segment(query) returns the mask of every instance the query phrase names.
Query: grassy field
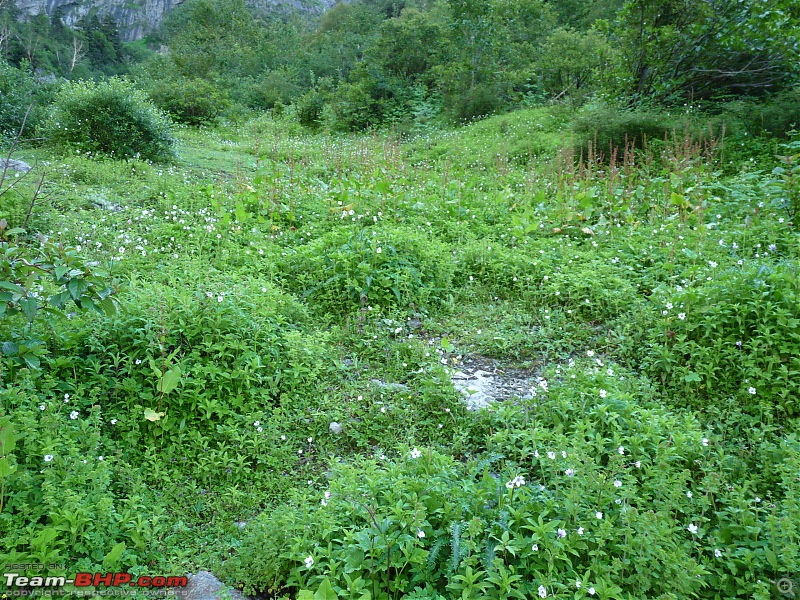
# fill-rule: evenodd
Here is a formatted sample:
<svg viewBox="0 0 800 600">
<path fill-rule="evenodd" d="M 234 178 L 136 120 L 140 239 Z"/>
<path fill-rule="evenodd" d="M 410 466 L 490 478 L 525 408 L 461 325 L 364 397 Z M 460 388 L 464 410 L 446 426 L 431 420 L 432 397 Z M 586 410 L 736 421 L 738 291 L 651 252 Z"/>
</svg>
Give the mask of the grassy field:
<svg viewBox="0 0 800 600">
<path fill-rule="evenodd" d="M 65 571 L 126 570 L 135 575 L 210 570 L 229 584 L 263 598 L 782 598 L 775 582 L 793 579 L 800 588 L 800 289 L 796 213 L 800 205 L 800 172 L 791 160 L 731 164 L 718 144 L 683 139 L 679 134 L 639 151 L 589 159 L 574 154 L 567 114 L 536 108 L 487 119 L 457 130 L 401 141 L 387 133 L 356 136 L 310 135 L 294 124 L 261 117 L 238 127 L 179 131 L 178 160 L 164 165 L 22 150 L 16 156 L 47 170 L 42 191 L 27 226 L 107 267 L 118 289 L 115 315 L 76 312 L 27 326 L 21 315 L 0 320 L 0 342 L 38 347 L 38 369 L 3 345 L 0 493 L 0 563 L 64 563 Z M 474 364 L 491 365 L 529 383 L 529 393 L 471 412 L 450 377 Z M 11 226 L 20 225 L 29 207 L 21 201 L 4 209 Z M 20 198 L 29 198 L 34 182 L 23 182 Z"/>
</svg>

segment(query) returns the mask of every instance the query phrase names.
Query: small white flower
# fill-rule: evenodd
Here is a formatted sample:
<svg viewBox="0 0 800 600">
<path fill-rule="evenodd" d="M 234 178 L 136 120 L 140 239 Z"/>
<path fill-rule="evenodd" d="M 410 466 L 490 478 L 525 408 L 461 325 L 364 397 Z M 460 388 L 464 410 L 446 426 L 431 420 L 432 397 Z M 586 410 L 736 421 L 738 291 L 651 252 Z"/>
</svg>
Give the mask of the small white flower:
<svg viewBox="0 0 800 600">
<path fill-rule="evenodd" d="M 686 494 L 687 498 L 691 499 L 693 497 L 693 493 L 691 491 L 687 491 Z"/>
<path fill-rule="evenodd" d="M 756 495 L 755 500 L 756 503 L 761 503 L 762 500 L 758 497 Z"/>
<path fill-rule="evenodd" d="M 258 428 L 257 426 L 257 432 L 261 433 L 262 431 L 263 433 L 263 427 L 259 426 Z"/>
<path fill-rule="evenodd" d="M 285 435 L 281 435 L 281 440 L 284 441 L 286 440 L 286 436 Z"/>
<path fill-rule="evenodd" d="M 602 519 L 603 517 L 603 513 L 599 511 L 597 511 L 595 515 L 597 519 Z"/>
<path fill-rule="evenodd" d="M 381 252 L 382 254 L 382 249 L 383 248 L 379 247 L 376 249 L 376 253 L 380 254 Z"/>
<path fill-rule="evenodd" d="M 748 391 L 751 395 L 755 395 L 756 393 L 756 388 L 751 386 L 751 387 L 748 388 Z"/>
<path fill-rule="evenodd" d="M 534 452 L 534 456 L 537 458 L 539 458 L 540 454 L 539 456 L 538 450 L 535 450 Z"/>
<path fill-rule="evenodd" d="M 686 316 L 686 314 L 684 313 L 680 313 L 679 312 L 678 317 L 681 320 L 685 320 Z"/>
<path fill-rule="evenodd" d="M 327 499 L 323 498 L 322 500 L 321 498 L 321 505 L 323 506 L 327 506 L 328 502 Z"/>
<path fill-rule="evenodd" d="M 566 451 L 561 451 L 562 458 L 567 458 L 567 454 Z"/>
<path fill-rule="evenodd" d="M 673 308 L 673 304 L 671 302 L 667 302 L 666 304 L 666 308 L 669 310 L 671 310 Z"/>
<path fill-rule="evenodd" d="M 539 549 L 538 544 L 534 544 L 532 545 L 532 549 L 534 552 L 538 552 Z"/>
<path fill-rule="evenodd" d="M 136 359 L 135 362 L 136 365 L 140 365 L 142 363 L 141 359 Z"/>
<path fill-rule="evenodd" d="M 575 584 L 576 588 L 580 588 L 581 586 L 582 585 L 580 580 L 576 580 Z"/>
<path fill-rule="evenodd" d="M 70 419 L 74 420 L 78 418 L 79 414 L 80 413 L 76 410 L 72 410 L 69 416 L 70 418 Z"/>
<path fill-rule="evenodd" d="M 575 473 L 574 469 L 570 468 L 566 470 L 565 473 L 568 477 L 573 477 Z"/>
<path fill-rule="evenodd" d="M 613 487 L 619 488 L 622 486 L 622 482 L 620 480 L 616 479 L 615 478 L 613 485 L 615 486 Z"/>
<path fill-rule="evenodd" d="M 46 409 L 46 405 L 45 404 L 41 404 L 39 407 L 40 410 L 43 411 Z"/>
<path fill-rule="evenodd" d="M 703 438 L 701 442 L 704 447 L 707 447 L 709 444 L 709 439 L 707 438 Z"/>
<path fill-rule="evenodd" d="M 418 458 L 422 456 L 422 452 L 420 451 L 415 447 L 411 452 L 410 454 L 411 458 L 415 458 L 414 459 Z"/>
<path fill-rule="evenodd" d="M 567 534 L 565 530 L 560 528 L 557 530 L 557 534 L 559 538 L 563 538 L 566 537 Z"/>
<path fill-rule="evenodd" d="M 716 268 L 718 265 L 718 263 L 714 261 L 709 261 L 709 266 L 712 268 Z"/>
<path fill-rule="evenodd" d="M 600 397 L 604 399 L 607 395 L 607 391 L 603 389 L 602 388 L 599 392 Z"/>
<path fill-rule="evenodd" d="M 590 595 L 595 595 L 596 591 L 594 587 L 589 587 L 587 591 L 589 594 Z"/>
<path fill-rule="evenodd" d="M 698 530 L 698 528 L 695 524 L 691 523 L 693 524 L 689 524 L 687 528 L 688 531 L 693 534 L 697 534 Z"/>
<path fill-rule="evenodd" d="M 312 556 L 308 556 L 304 561 L 306 568 L 310 569 L 313 565 L 314 564 L 314 560 Z"/>
<path fill-rule="evenodd" d="M 70 394 L 66 393 L 64 395 L 64 400 L 67 401 L 70 399 Z"/>
<path fill-rule="evenodd" d="M 419 529 L 417 531 L 417 537 L 420 538 L 420 539 L 425 538 L 425 533 L 423 530 Z"/>
<path fill-rule="evenodd" d="M 100 455 L 98 458 L 99 461 L 103 461 L 104 460 L 104 456 Z"/>
<path fill-rule="evenodd" d="M 547 591 L 544 585 L 540 585 L 538 589 L 538 594 L 540 598 L 546 598 L 547 596 Z"/>
<path fill-rule="evenodd" d="M 719 558 L 722 557 L 723 552 L 719 549 L 715 549 L 714 552 L 715 557 Z"/>
<path fill-rule="evenodd" d="M 50 454 L 48 454 L 44 456 L 44 461 L 47 462 L 51 462 L 54 458 L 54 456 Z"/>
<path fill-rule="evenodd" d="M 636 461 L 634 464 L 636 468 L 641 468 L 641 461 Z"/>
<path fill-rule="evenodd" d="M 115 418 L 113 420 L 112 418 L 110 422 L 113 426 L 114 425 L 119 421 Z"/>
<path fill-rule="evenodd" d="M 589 357 L 593 357 L 595 353 L 594 352 L 593 350 L 588 350 L 587 352 L 587 356 Z"/>
<path fill-rule="evenodd" d="M 583 535 L 585 531 L 583 527 L 579 527 L 577 531 L 578 535 Z"/>
<path fill-rule="evenodd" d="M 514 485 L 514 482 L 512 481 L 508 481 L 505 485 L 508 490 L 513 489 Z"/>
<path fill-rule="evenodd" d="M 255 421 L 254 424 L 254 426 L 258 427 L 260 425 L 260 421 Z"/>
<path fill-rule="evenodd" d="M 556 458 L 556 456 L 555 452 L 551 451 L 548 451 L 548 458 L 550 458 L 552 460 Z"/>
<path fill-rule="evenodd" d="M 309 437 L 308 439 L 308 443 L 312 443 L 313 441 L 313 437 Z"/>
<path fill-rule="evenodd" d="M 624 455 L 625 454 L 625 450 L 623 446 L 621 446 L 618 448 L 618 452 L 620 455 Z"/>
</svg>

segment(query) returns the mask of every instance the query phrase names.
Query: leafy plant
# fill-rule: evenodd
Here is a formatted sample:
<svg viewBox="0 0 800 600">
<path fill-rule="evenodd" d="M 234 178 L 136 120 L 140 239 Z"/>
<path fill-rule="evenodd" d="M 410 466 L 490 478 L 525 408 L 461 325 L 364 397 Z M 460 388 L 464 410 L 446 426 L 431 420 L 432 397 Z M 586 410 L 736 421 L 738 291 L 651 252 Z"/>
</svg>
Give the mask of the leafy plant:
<svg viewBox="0 0 800 600">
<path fill-rule="evenodd" d="M 69 82 L 65 84 L 55 100 L 51 114 L 43 127 L 44 134 L 52 143 L 66 149 L 105 155 L 121 159 L 140 157 L 147 160 L 163 161 L 172 158 L 175 141 L 172 136 L 169 120 L 155 108 L 145 94 L 124 79 L 113 78 L 98 83 L 86 81 Z"/>
</svg>

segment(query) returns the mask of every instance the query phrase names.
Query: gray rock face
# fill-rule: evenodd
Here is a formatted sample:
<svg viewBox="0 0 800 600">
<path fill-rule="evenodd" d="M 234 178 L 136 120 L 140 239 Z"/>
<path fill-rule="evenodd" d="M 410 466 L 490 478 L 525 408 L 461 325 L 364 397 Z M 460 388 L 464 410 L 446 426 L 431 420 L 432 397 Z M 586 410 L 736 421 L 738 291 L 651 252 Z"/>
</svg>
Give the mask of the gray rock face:
<svg viewBox="0 0 800 600">
<path fill-rule="evenodd" d="M 206 571 L 200 571 L 195 575 L 190 577 L 187 587 L 183 588 L 176 588 L 174 597 L 184 600 L 245 600 L 245 596 L 236 591 L 229 588 L 221 582 L 212 574 Z"/>
<path fill-rule="evenodd" d="M 24 162 L 19 160 L 9 159 L 11 160 L 0 158 L 0 172 L 4 169 L 11 171 L 16 171 L 26 173 L 31 170 L 31 166 Z"/>
<path fill-rule="evenodd" d="M 49 16 L 59 7 L 63 12 L 66 25 L 73 26 L 82 18 L 91 12 L 96 12 L 98 16 L 112 15 L 119 26 L 121 36 L 124 41 L 131 41 L 139 39 L 151 32 L 160 24 L 166 14 L 185 0 L 142 0 L 138 2 L 131 2 L 127 0 L 17 0 L 16 3 L 21 12 L 34 15 L 44 12 Z M 268 10 L 283 7 L 292 7 L 309 12 L 322 12 L 335 4 L 336 0 L 248 0 L 248 4 L 255 8 Z"/>
</svg>

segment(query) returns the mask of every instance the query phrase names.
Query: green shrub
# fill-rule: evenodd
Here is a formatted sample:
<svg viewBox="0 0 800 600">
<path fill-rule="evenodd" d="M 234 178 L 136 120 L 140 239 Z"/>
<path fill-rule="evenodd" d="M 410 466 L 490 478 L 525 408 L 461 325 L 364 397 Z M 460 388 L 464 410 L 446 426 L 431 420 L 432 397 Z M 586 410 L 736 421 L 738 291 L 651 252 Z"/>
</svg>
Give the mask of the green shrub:
<svg viewBox="0 0 800 600">
<path fill-rule="evenodd" d="M 758 102 L 750 100 L 736 101 L 728 104 L 725 108 L 723 115 L 731 121 L 734 129 L 738 126 L 743 128 L 750 136 L 761 136 L 766 135 L 772 137 L 785 138 L 790 131 L 800 129 L 800 88 L 785 91 Z"/>
<path fill-rule="evenodd" d="M 226 93 L 217 85 L 203 79 L 173 78 L 158 80 L 148 91 L 150 97 L 155 105 L 177 121 L 191 125 L 209 125 L 215 123 L 221 114 L 229 107 L 230 103 Z"/>
<path fill-rule="evenodd" d="M 33 80 L 26 71 L 15 68 L 0 57 L 0 136 L 13 138 L 19 130 L 28 107 L 32 100 Z"/>
<path fill-rule="evenodd" d="M 687 289 L 673 296 L 662 318 L 661 326 L 652 330 L 650 336 L 651 349 L 643 361 L 646 370 L 654 380 L 661 382 L 675 403 L 698 409 L 732 404 L 751 414 L 762 414 L 775 419 L 800 415 L 800 320 L 797 265 L 789 262 L 773 264 L 752 264 L 743 269 L 733 268 L 718 274 L 703 285 Z"/>
<path fill-rule="evenodd" d="M 319 311 L 334 314 L 340 314 L 366 305 L 409 308 L 412 304 L 420 307 L 434 300 L 447 289 L 453 275 L 453 265 L 446 246 L 409 229 L 394 227 L 390 228 L 367 228 L 353 234 L 341 230 L 329 233 L 297 249 L 288 256 L 282 268 L 292 290 L 303 295 Z"/>
<path fill-rule="evenodd" d="M 163 160 L 171 158 L 175 141 L 171 134 L 169 120 L 155 108 L 144 93 L 124 79 L 113 78 L 102 82 L 77 81 L 66 83 L 56 98 L 51 114 L 44 127 L 45 136 L 55 145 L 63 148 L 106 155 L 117 158 L 131 158 L 138 157 L 148 160 Z"/>
<path fill-rule="evenodd" d="M 616 152 L 620 157 L 626 147 L 641 149 L 649 142 L 662 140 L 676 130 L 681 134 L 687 125 L 667 113 L 657 110 L 631 110 L 602 105 L 588 105 L 573 121 L 573 130 L 575 137 L 575 152 L 587 158 L 590 154 L 607 159 Z"/>
<path fill-rule="evenodd" d="M 504 103 L 503 94 L 498 85 L 487 83 L 473 86 L 466 90 L 462 90 L 458 93 L 451 96 L 446 103 L 450 105 L 450 112 L 454 119 L 461 121 L 468 121 L 489 115 L 500 109 Z"/>
</svg>

